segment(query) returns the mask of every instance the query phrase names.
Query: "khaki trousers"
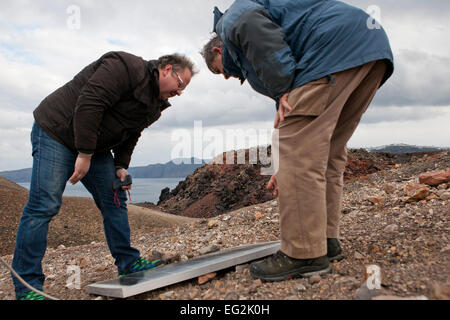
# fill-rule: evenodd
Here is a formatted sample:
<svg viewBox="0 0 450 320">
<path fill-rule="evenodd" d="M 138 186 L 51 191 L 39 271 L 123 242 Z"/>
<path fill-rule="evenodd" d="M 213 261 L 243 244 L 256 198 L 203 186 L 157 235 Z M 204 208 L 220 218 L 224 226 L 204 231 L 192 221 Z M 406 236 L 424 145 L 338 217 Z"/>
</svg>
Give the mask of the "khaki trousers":
<svg viewBox="0 0 450 320">
<path fill-rule="evenodd" d="M 375 94 L 385 73 L 386 66 L 384 61 L 373 61 L 358 67 L 333 74 L 331 78 L 325 77 L 296 88 L 289 94 L 288 103 L 293 107 L 292 111 L 285 113 L 285 120 L 279 124 L 279 170 L 277 174 L 279 197 L 281 240 L 281 251 L 291 257 L 304 259 L 320 257 L 327 254 L 326 238 L 337 238 L 339 234 L 339 224 L 344 173 L 347 157 L 346 145 Z"/>
</svg>

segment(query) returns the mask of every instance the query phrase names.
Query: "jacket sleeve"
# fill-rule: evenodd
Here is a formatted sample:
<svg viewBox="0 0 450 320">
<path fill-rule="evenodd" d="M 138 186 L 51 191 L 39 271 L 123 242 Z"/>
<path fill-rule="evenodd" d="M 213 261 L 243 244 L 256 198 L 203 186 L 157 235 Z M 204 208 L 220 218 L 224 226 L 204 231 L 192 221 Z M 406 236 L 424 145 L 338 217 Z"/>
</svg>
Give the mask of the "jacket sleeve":
<svg viewBox="0 0 450 320">
<path fill-rule="evenodd" d="M 117 102 L 123 94 L 130 90 L 131 85 L 127 68 L 123 61 L 115 53 L 105 55 L 96 70 L 89 79 L 79 95 L 74 113 L 74 135 L 75 147 L 79 152 L 91 154 L 95 152 L 99 128 L 105 111 Z"/>
<path fill-rule="evenodd" d="M 252 66 L 264 86 L 276 101 L 284 94 L 289 92 L 295 75 L 296 63 L 289 46 L 284 39 L 285 35 L 283 29 L 272 21 L 270 16 L 266 10 L 258 8 L 249 10 L 242 14 L 233 24 L 229 33 L 229 39 L 237 48 L 241 50 Z"/>
<path fill-rule="evenodd" d="M 130 161 L 131 161 L 131 156 L 137 143 L 137 142 L 141 135 L 141 133 L 140 132 L 132 135 L 126 140 L 121 144 L 113 149 L 114 157 L 114 163 L 116 167 L 125 168 L 123 169 L 128 169 Z"/>
</svg>

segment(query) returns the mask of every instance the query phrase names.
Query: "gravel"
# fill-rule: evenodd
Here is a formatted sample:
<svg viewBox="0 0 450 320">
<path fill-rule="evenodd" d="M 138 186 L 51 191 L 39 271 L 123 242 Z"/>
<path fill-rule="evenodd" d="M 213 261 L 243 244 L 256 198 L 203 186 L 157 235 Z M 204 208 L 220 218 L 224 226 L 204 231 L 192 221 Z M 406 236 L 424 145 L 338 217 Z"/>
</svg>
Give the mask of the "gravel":
<svg viewBox="0 0 450 320">
<path fill-rule="evenodd" d="M 448 184 L 430 187 L 430 194 L 437 196 L 408 203 L 405 188 L 408 184 L 418 184 L 418 177 L 421 173 L 437 170 L 450 170 L 449 152 L 445 151 L 436 156 L 423 158 L 345 182 L 344 191 L 340 238 L 346 259 L 332 264 L 333 273 L 309 279 L 295 279 L 279 282 L 263 282 L 250 277 L 248 264 L 216 272 L 212 279 L 199 286 L 197 278 L 128 298 L 142 300 L 177 299 L 198 300 L 221 299 L 234 300 L 273 299 L 278 300 L 315 299 L 372 299 L 374 291 L 364 297 L 368 279 L 368 266 L 377 265 L 381 273 L 380 285 L 374 296 L 394 298 L 449 299 L 449 257 L 450 253 L 449 232 L 449 200 L 442 199 L 439 195 L 450 191 Z M 145 256 L 150 258 L 155 254 L 170 256 L 173 261 L 195 257 L 202 253 L 251 243 L 278 240 L 280 236 L 279 225 L 279 209 L 276 199 L 264 203 L 243 208 L 208 219 L 200 219 L 178 225 L 152 227 L 150 223 L 146 227 L 132 228 L 132 243 Z M 84 288 L 88 284 L 116 277 L 117 271 L 105 242 L 97 239 L 87 244 L 71 246 L 50 246 L 42 262 L 47 279 L 43 290 L 62 299 L 76 300 L 112 299 L 88 294 Z M 0 299 L 13 299 L 13 286 L 8 270 L 1 264 L 0 269 Z M 68 282 L 71 274 L 67 272 L 69 266 L 78 266 L 80 271 L 80 282 L 78 287 Z M 11 263 L 12 255 L 8 254 L 2 257 Z"/>
</svg>

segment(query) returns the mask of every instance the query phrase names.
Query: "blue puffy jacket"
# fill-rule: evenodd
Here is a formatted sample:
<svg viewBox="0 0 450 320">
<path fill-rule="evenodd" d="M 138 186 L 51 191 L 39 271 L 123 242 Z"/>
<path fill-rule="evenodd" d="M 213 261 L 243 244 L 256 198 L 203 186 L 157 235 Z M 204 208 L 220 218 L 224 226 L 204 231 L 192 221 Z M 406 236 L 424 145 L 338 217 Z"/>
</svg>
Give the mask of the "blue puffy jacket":
<svg viewBox="0 0 450 320">
<path fill-rule="evenodd" d="M 239 77 L 243 82 L 246 78 L 250 85 L 257 91 L 274 99 L 277 103 L 281 96 L 295 88 L 314 80 L 376 60 L 387 60 L 388 67 L 381 85 L 390 77 L 393 71 L 393 57 L 387 36 L 382 27 L 373 23 L 373 19 L 363 10 L 336 0 L 236 0 L 223 15 L 216 6 L 214 10 L 214 30 L 223 42 L 222 56 L 224 73 Z"/>
</svg>

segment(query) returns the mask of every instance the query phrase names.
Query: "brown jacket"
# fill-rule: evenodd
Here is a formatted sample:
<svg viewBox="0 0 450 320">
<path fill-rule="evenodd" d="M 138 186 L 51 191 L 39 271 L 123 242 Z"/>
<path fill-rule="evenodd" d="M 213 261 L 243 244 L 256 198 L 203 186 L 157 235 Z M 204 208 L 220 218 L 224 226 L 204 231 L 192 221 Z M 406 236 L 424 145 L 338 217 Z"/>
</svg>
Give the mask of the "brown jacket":
<svg viewBox="0 0 450 320">
<path fill-rule="evenodd" d="M 119 167 L 128 168 L 132 153 L 142 131 L 160 117 L 161 111 L 170 106 L 167 100 L 160 100 L 159 95 L 159 74 L 156 60 L 146 61 L 141 58 L 125 52 L 108 52 L 99 59 L 86 67 L 69 82 L 45 98 L 35 110 L 33 114 L 37 123 L 47 134 L 73 151 L 91 154 L 113 150 L 115 165 Z"/>
</svg>

